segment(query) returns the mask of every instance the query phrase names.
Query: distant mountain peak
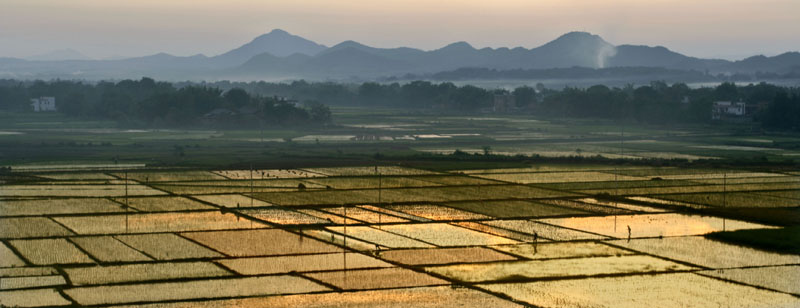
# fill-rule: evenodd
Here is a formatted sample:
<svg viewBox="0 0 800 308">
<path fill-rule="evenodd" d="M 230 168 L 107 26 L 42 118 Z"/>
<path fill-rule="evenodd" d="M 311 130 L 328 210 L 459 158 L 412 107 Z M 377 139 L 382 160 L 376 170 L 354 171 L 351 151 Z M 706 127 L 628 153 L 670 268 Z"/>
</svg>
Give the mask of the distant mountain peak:
<svg viewBox="0 0 800 308">
<path fill-rule="evenodd" d="M 284 38 L 297 37 L 288 32 L 281 29 L 274 29 L 270 31 L 270 32 L 262 34 L 254 38 L 251 42 L 251 43 L 260 41 L 273 39 L 280 38 Z"/>
<path fill-rule="evenodd" d="M 565 33 L 558 38 L 557 39 L 574 37 L 575 38 L 600 38 L 600 36 L 598 35 L 593 34 L 589 32 L 581 31 L 573 31 Z"/>
<path fill-rule="evenodd" d="M 315 55 L 328 48 L 299 36 L 293 35 L 281 29 L 275 29 L 270 32 L 257 37 L 250 42 L 219 56 L 214 58 L 226 65 L 237 65 L 245 62 L 256 55 L 267 53 L 277 57 L 286 57 L 296 53 L 305 54 L 311 56 Z"/>
<path fill-rule="evenodd" d="M 556 39 L 546 44 L 546 45 L 555 44 L 565 44 L 588 43 L 597 43 L 605 45 L 612 45 L 606 41 L 598 35 L 592 34 L 588 32 L 574 31 L 560 36 Z"/>
<path fill-rule="evenodd" d="M 351 50 L 364 51 L 368 50 L 372 52 L 379 50 L 379 49 L 368 46 L 352 40 L 346 40 L 331 47 L 319 53 L 317 56 L 320 56 L 343 50 Z"/>
<path fill-rule="evenodd" d="M 473 46 L 468 43 L 464 41 L 458 41 L 460 42 L 455 42 L 448 45 L 438 50 L 441 51 L 446 51 L 450 52 L 455 51 L 472 51 L 476 49 Z"/>
<path fill-rule="evenodd" d="M 278 35 L 291 35 L 291 34 L 284 30 L 277 28 L 275 29 L 274 29 L 270 32 L 267 34 Z"/>
<path fill-rule="evenodd" d="M 301 37 L 294 35 L 284 30 L 276 28 L 269 32 L 258 36 L 253 39 L 250 44 L 255 43 L 262 42 L 260 41 L 278 40 L 295 39 L 309 41 Z"/>
<path fill-rule="evenodd" d="M 597 35 L 586 32 L 574 31 L 565 34 L 537 48 L 532 49 L 531 52 L 540 53 L 543 57 L 548 59 L 550 67 L 580 66 L 594 68 L 603 68 L 607 66 L 607 61 L 616 54 L 616 46 L 609 43 Z"/>
<path fill-rule="evenodd" d="M 443 48 L 467 48 L 474 49 L 473 46 L 468 43 L 464 41 L 460 41 L 449 44 Z"/>
<path fill-rule="evenodd" d="M 366 47 L 366 45 L 364 45 L 355 41 L 351 40 L 346 40 L 336 45 L 336 47 L 343 48 L 355 48 Z"/>
</svg>

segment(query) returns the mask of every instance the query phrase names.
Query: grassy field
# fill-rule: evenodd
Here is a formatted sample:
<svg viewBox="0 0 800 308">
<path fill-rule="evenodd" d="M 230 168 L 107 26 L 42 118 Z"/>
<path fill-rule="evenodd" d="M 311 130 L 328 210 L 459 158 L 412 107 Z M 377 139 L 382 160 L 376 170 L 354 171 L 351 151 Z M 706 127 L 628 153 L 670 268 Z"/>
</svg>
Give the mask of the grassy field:
<svg viewBox="0 0 800 308">
<path fill-rule="evenodd" d="M 423 153 L 451 154 L 457 150 L 467 153 L 553 158 L 577 157 L 589 160 L 598 157 L 646 161 L 683 162 L 719 160 L 790 164 L 796 166 L 800 158 L 800 150 L 790 147 L 800 141 L 800 135 L 766 134 L 760 131 L 744 132 L 740 129 L 724 125 L 690 125 L 672 124 L 668 126 L 638 125 L 597 120 L 553 119 L 508 115 L 454 116 L 439 115 L 426 111 L 412 111 L 388 109 L 334 108 L 335 125 L 323 128 L 271 128 L 263 130 L 163 129 L 117 127 L 113 122 L 75 119 L 54 114 L 0 113 L 0 165 L 100 163 L 111 164 L 131 163 L 152 166 L 221 168 L 258 166 L 264 168 L 319 167 L 407 162 L 428 169 L 433 166 L 440 170 L 460 168 L 515 167 L 521 159 L 473 158 L 460 157 L 458 165 L 451 162 L 455 159 L 444 159 L 431 163 Z"/>
</svg>

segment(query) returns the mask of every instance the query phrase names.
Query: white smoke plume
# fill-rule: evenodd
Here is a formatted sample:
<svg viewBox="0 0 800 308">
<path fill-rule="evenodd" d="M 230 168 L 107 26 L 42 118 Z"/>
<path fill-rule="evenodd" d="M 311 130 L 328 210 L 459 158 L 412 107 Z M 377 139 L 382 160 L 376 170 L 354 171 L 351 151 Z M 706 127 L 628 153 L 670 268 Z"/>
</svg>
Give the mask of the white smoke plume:
<svg viewBox="0 0 800 308">
<path fill-rule="evenodd" d="M 597 54 L 596 57 L 596 67 L 599 68 L 605 68 L 607 61 L 607 59 L 612 57 L 616 55 L 617 51 L 615 46 L 611 45 L 604 45 L 599 49 Z"/>
</svg>

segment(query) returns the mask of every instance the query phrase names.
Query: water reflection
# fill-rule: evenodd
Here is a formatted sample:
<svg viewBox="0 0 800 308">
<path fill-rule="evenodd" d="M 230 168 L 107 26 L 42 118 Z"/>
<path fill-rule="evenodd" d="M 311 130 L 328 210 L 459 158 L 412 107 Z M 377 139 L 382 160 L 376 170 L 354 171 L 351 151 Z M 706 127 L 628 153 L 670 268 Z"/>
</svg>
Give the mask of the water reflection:
<svg viewBox="0 0 800 308">
<path fill-rule="evenodd" d="M 721 218 L 706 216 L 701 216 L 678 214 L 651 214 L 649 215 L 627 215 L 596 217 L 577 217 L 553 219 L 543 219 L 538 221 L 573 229 L 620 238 L 662 237 L 675 236 L 700 235 L 723 230 L 723 224 L 726 230 L 755 229 L 760 228 L 769 228 L 768 226 L 740 221 L 725 221 Z M 628 226 L 623 230 L 619 230 L 615 227 L 616 223 Z"/>
</svg>

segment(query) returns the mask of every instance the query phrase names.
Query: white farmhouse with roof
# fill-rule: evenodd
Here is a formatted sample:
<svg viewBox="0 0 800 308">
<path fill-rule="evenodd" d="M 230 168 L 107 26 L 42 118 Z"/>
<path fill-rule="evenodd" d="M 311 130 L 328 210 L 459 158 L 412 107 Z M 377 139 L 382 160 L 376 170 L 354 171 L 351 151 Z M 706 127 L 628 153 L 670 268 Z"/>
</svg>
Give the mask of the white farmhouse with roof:
<svg viewBox="0 0 800 308">
<path fill-rule="evenodd" d="M 718 120 L 725 116 L 744 116 L 746 113 L 746 104 L 743 102 L 738 102 L 734 103 L 729 101 L 718 101 L 713 103 L 712 108 L 712 120 Z"/>
<path fill-rule="evenodd" d="M 40 97 L 38 98 L 31 99 L 31 104 L 35 112 L 56 111 L 56 102 L 55 97 Z"/>
</svg>

